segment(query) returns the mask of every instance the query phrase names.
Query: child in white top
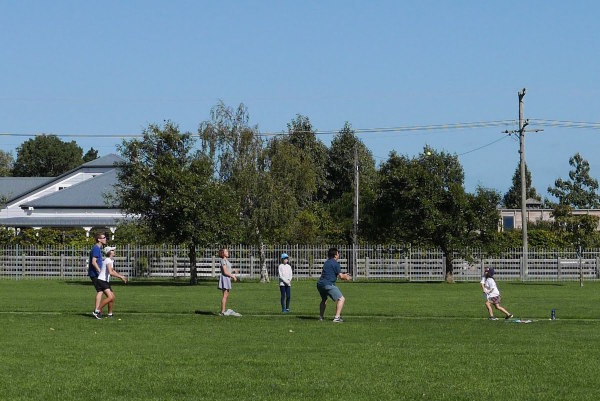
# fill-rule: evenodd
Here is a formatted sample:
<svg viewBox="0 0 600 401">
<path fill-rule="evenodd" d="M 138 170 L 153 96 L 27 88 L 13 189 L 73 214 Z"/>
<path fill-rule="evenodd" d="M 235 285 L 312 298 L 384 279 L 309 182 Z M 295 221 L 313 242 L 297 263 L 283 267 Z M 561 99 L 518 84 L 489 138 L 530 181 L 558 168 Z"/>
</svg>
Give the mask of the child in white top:
<svg viewBox="0 0 600 401">
<path fill-rule="evenodd" d="M 289 263 L 289 257 L 286 252 L 281 255 L 282 262 L 279 266 L 278 270 L 279 278 L 279 285 L 281 296 L 280 300 L 282 311 L 282 313 L 289 313 L 290 311 L 291 287 L 291 283 L 293 275 L 292 269 Z"/>
<path fill-rule="evenodd" d="M 495 308 L 501 311 L 506 315 L 504 319 L 509 319 L 513 317 L 507 310 L 500 305 L 501 298 L 499 290 L 494 279 L 493 280 L 494 272 L 494 268 L 485 268 L 484 276 L 481 281 L 481 286 L 485 296 L 486 300 L 485 304 L 488 310 L 489 314 L 489 320 L 497 320 L 494 316 L 493 311 L 491 305 L 493 304 Z"/>
</svg>

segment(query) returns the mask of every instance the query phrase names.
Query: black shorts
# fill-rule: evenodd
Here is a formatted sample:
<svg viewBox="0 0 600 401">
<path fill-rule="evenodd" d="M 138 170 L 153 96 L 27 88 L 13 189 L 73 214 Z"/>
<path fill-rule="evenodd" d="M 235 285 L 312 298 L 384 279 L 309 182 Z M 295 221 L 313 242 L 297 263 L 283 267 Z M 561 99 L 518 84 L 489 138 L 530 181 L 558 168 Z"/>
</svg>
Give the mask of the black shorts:
<svg viewBox="0 0 600 401">
<path fill-rule="evenodd" d="M 100 290 L 98 291 L 103 292 L 106 290 L 108 290 L 112 291 L 112 289 L 109 282 L 98 279 L 97 282 L 100 289 Z"/>
<path fill-rule="evenodd" d="M 98 283 L 100 280 L 99 281 L 97 277 L 90 277 L 91 280 L 97 292 L 102 292 L 103 290 L 99 287 Z"/>
</svg>

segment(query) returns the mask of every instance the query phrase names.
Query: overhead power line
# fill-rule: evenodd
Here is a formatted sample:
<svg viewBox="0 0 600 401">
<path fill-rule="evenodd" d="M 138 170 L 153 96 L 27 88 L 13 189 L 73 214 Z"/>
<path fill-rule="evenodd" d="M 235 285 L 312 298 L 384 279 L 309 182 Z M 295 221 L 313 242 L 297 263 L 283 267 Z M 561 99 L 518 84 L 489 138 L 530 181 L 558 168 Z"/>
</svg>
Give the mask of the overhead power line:
<svg viewBox="0 0 600 401">
<path fill-rule="evenodd" d="M 471 122 L 460 123 L 440 124 L 390 127 L 366 128 L 356 128 L 351 130 L 356 134 L 407 132 L 422 131 L 434 131 L 449 130 L 470 129 L 505 126 L 512 126 L 518 123 L 514 120 L 499 120 L 495 121 Z M 135 134 L 127 133 L 108 133 L 86 134 L 56 134 L 52 133 L 44 134 L 26 134 L 20 133 L 0 132 L 0 136 L 27 137 L 33 137 L 41 135 L 53 135 L 58 137 L 73 138 L 134 138 L 144 136 L 140 133 Z M 317 135 L 333 135 L 339 133 L 340 129 L 335 130 L 325 130 L 305 131 L 305 133 L 313 133 Z M 282 136 L 289 135 L 289 132 L 284 131 L 278 132 L 259 132 L 258 135 L 263 136 Z M 304 133 L 304 131 L 293 131 L 296 133 Z M 191 134 L 197 136 L 200 134 Z"/>
<path fill-rule="evenodd" d="M 363 128 L 355 128 L 351 130 L 356 134 L 369 134 L 413 132 L 436 131 L 446 131 L 468 129 L 473 129 L 495 127 L 518 126 L 518 120 L 494 120 L 492 121 L 468 122 L 459 123 L 437 124 L 406 126 Z M 24 133 L 0 132 L 0 137 L 33 137 L 41 135 L 52 135 L 63 138 L 87 138 L 91 139 L 96 138 L 139 138 L 144 135 L 141 133 L 82 133 L 78 134 L 66 133 L 47 133 L 42 134 L 38 133 Z M 528 119 L 529 126 L 556 127 L 574 129 L 589 129 L 596 130 L 600 129 L 600 122 L 587 122 L 560 120 L 538 119 Z M 332 130 L 294 131 L 296 133 L 313 133 L 316 135 L 334 135 L 340 132 L 340 129 Z M 290 131 L 270 132 L 264 131 L 257 134 L 264 137 L 273 136 L 285 136 L 290 134 Z M 484 147 L 488 146 L 500 140 L 500 139 L 483 146 Z M 200 136 L 196 132 L 192 136 Z"/>
</svg>

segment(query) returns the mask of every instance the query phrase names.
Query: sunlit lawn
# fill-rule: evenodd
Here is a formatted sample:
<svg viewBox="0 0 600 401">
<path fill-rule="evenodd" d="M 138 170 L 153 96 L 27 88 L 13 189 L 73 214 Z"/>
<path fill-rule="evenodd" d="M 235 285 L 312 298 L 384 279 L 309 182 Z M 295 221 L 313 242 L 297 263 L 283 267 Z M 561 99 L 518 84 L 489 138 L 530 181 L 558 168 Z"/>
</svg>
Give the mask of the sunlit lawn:
<svg viewBox="0 0 600 401">
<path fill-rule="evenodd" d="M 234 284 L 229 306 L 244 315 L 240 318 L 218 316 L 220 293 L 213 281 L 190 287 L 184 282 L 134 282 L 126 286 L 114 284 L 117 300 L 114 319 L 95 320 L 91 316 L 94 294 L 90 282 L 35 281 L 0 281 L 0 399 L 7 400 L 337 400 L 596 400 L 600 398 L 596 377 L 600 369 L 600 311 L 600 283 L 568 283 L 528 284 L 499 282 L 505 306 L 518 318 L 533 320 L 530 324 L 487 320 L 478 283 L 461 284 L 381 282 L 339 283 L 347 300 L 343 324 L 332 324 L 333 304 L 328 306 L 326 321 L 318 322 L 318 297 L 313 280 L 292 283 L 292 314 L 281 315 L 277 283 L 242 282 Z M 558 321 L 548 320 L 552 308 L 557 310 Z"/>
</svg>

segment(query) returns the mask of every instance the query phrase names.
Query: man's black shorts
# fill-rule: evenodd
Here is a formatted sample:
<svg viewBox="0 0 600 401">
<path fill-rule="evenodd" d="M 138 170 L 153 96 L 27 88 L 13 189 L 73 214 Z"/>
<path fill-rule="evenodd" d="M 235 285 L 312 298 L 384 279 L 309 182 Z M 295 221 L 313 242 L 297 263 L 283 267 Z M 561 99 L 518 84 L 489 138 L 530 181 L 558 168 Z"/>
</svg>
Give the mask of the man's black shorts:
<svg viewBox="0 0 600 401">
<path fill-rule="evenodd" d="M 99 286 L 98 282 L 102 280 L 100 280 L 99 281 L 97 277 L 90 277 L 91 280 L 97 292 L 103 292 L 103 289 Z"/>
</svg>

